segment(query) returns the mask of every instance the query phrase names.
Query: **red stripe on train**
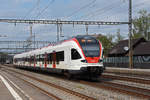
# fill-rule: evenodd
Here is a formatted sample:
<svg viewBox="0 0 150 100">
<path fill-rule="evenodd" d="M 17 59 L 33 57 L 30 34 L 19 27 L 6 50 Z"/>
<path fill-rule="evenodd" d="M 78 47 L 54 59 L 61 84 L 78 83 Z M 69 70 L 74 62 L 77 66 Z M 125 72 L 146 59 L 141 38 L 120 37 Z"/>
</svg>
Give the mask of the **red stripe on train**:
<svg viewBox="0 0 150 100">
<path fill-rule="evenodd" d="M 73 38 L 72 40 L 76 42 L 78 46 L 81 50 L 82 54 L 84 57 L 85 58 L 86 58 L 82 49 L 77 39 Z"/>
<path fill-rule="evenodd" d="M 99 59 L 101 59 L 102 51 L 102 46 L 100 40 L 99 42 L 100 52 L 100 56 L 98 57 L 86 57 L 77 39 L 73 38 L 72 40 L 76 42 L 79 48 L 80 48 L 85 59 L 85 61 L 86 59 L 88 63 L 98 63 Z"/>
</svg>

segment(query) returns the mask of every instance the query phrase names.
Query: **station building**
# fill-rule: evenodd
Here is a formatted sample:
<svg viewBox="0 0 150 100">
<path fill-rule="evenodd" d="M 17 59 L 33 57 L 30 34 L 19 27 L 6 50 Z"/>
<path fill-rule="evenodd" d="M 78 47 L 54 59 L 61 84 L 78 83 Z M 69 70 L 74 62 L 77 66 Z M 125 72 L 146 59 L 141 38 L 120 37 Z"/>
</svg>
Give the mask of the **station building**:
<svg viewBox="0 0 150 100">
<path fill-rule="evenodd" d="M 104 65 L 107 67 L 115 67 L 128 68 L 129 66 L 129 53 L 128 40 L 123 40 L 119 42 L 119 43 L 112 47 L 108 53 L 107 57 L 104 60 Z M 133 54 L 133 65 L 134 67 L 132 68 L 140 68 L 144 69 L 146 68 L 150 69 L 150 41 L 147 41 L 143 38 L 137 38 L 139 39 L 134 39 L 132 40 Z"/>
</svg>

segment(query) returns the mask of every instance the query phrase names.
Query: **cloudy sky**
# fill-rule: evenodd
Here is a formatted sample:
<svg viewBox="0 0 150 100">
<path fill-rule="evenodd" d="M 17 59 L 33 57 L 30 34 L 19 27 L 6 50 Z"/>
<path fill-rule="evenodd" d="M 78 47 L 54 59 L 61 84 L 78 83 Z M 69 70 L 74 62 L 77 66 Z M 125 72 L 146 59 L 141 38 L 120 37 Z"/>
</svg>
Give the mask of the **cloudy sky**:
<svg viewBox="0 0 150 100">
<path fill-rule="evenodd" d="M 71 20 L 75 20 L 106 21 L 128 21 L 128 0 L 0 0 L 0 19 L 7 19 L 5 18 L 13 19 L 52 19 Z M 15 24 L 17 25 L 6 23 L 0 23 L 0 35 L 2 36 L 7 35 L 7 37 L 0 37 L 1 40 L 26 40 L 28 39 L 30 35 L 29 26 L 28 24 Z M 56 41 L 56 25 L 43 25 L 35 24 L 37 25 L 33 25 L 33 32 L 36 36 L 36 40 L 39 40 Z M 119 25 L 117 26 L 89 26 L 89 33 L 92 34 L 96 33 L 97 35 L 98 33 L 105 34 L 112 34 L 116 35 L 117 29 L 120 29 L 122 34 L 126 37 L 128 36 L 128 25 Z M 63 25 L 62 28 L 63 28 L 63 32 L 62 32 L 65 37 L 60 39 L 62 39 L 74 36 L 80 34 L 85 34 L 85 26 L 81 25 Z M 133 0 L 133 18 L 138 17 L 138 10 L 143 9 L 147 10 L 150 14 L 150 0 Z"/>
</svg>

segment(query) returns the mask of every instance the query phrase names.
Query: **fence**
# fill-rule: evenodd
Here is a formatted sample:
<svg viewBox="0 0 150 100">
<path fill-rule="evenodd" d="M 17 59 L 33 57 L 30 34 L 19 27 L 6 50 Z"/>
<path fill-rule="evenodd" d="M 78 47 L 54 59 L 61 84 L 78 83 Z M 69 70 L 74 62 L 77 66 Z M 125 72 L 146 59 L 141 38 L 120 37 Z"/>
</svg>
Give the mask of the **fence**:
<svg viewBox="0 0 150 100">
<path fill-rule="evenodd" d="M 115 67 L 128 68 L 129 66 L 129 57 L 125 56 L 127 57 L 108 57 L 104 59 L 104 66 L 109 67 Z M 146 68 L 150 69 L 150 56 L 134 56 L 133 59 L 133 64 L 134 68 L 137 68 L 146 69 L 144 68 L 148 69 Z"/>
</svg>

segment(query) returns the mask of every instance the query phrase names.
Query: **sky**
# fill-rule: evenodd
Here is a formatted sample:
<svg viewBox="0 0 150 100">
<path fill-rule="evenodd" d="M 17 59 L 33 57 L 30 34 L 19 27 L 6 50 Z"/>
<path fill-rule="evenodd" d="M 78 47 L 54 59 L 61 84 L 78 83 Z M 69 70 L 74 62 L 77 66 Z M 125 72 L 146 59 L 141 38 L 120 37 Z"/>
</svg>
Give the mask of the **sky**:
<svg viewBox="0 0 150 100">
<path fill-rule="evenodd" d="M 0 0 L 0 19 L 45 19 L 49 20 L 53 19 L 54 20 L 58 19 L 63 20 L 76 20 L 97 21 L 128 21 L 128 0 Z M 28 39 L 30 37 L 29 24 L 18 24 L 2 23 L 1 21 L 0 26 L 0 37 L 1 35 L 0 40 L 20 40 L 24 41 Z M 35 34 L 35 40 L 46 41 L 56 41 L 56 25 L 33 24 L 33 34 Z M 107 35 L 111 34 L 115 35 L 118 29 L 120 29 L 121 34 L 126 38 L 128 37 L 128 25 L 117 25 L 113 26 L 103 25 L 98 26 L 94 25 L 96 26 L 89 26 L 89 34 L 102 34 Z M 63 25 L 62 28 L 62 34 L 65 36 L 60 38 L 61 40 L 77 35 L 81 35 L 86 34 L 85 27 L 84 25 Z M 139 16 L 138 11 L 142 9 L 143 9 L 147 10 L 149 14 L 150 12 L 150 0 L 132 0 L 133 4 L 133 18 L 137 17 Z"/>
</svg>

